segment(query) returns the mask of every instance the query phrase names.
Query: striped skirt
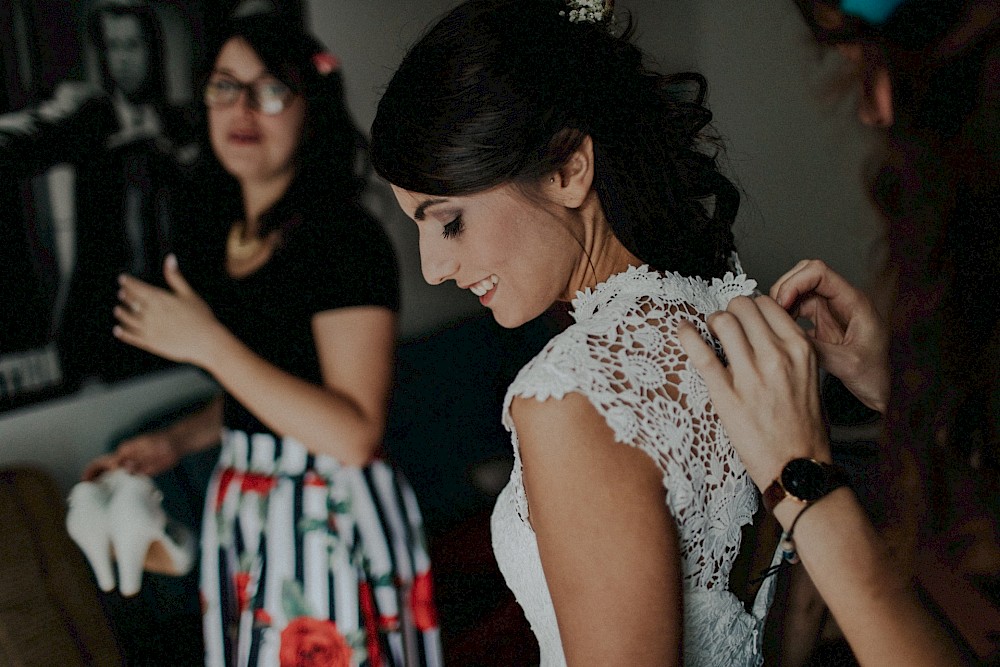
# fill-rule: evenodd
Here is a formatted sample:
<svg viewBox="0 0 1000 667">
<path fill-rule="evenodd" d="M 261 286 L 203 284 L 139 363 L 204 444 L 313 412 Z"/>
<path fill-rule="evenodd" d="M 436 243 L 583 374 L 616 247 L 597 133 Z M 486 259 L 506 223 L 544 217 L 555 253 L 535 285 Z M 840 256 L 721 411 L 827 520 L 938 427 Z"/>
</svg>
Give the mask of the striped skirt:
<svg viewBox="0 0 1000 667">
<path fill-rule="evenodd" d="M 386 463 L 378 460 L 363 468 L 342 466 L 330 457 L 310 454 L 294 439 L 225 430 L 220 458 L 209 485 L 202 531 L 201 586 L 206 666 L 211 667 L 297 667 L 301 666 L 432 667 L 441 664 L 440 638 L 421 516 L 413 493 L 407 482 Z"/>
</svg>

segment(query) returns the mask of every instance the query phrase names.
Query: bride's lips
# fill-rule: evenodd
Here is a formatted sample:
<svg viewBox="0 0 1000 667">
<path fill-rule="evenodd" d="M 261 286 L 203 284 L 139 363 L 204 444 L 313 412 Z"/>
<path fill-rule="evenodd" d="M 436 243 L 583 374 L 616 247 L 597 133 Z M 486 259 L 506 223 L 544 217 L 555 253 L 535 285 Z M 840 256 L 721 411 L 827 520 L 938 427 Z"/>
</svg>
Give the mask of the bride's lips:
<svg viewBox="0 0 1000 667">
<path fill-rule="evenodd" d="M 479 298 L 481 304 L 485 306 L 490 302 L 496 289 L 499 279 L 494 273 L 492 275 L 467 287 L 471 291 Z"/>
<path fill-rule="evenodd" d="M 484 306 L 488 306 L 492 299 L 496 291 L 496 287 L 495 286 L 479 297 L 480 304 Z"/>
</svg>

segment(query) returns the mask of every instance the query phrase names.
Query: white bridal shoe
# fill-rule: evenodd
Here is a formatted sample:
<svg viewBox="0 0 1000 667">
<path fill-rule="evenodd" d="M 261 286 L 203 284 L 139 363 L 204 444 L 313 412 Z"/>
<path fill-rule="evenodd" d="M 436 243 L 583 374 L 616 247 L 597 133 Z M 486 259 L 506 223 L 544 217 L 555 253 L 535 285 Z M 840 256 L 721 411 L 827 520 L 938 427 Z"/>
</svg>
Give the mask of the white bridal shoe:
<svg viewBox="0 0 1000 667">
<path fill-rule="evenodd" d="M 169 519 L 161 507 L 162 494 L 148 476 L 131 474 L 121 469 L 106 472 L 94 482 L 80 482 L 70 493 L 70 511 L 67 517 L 67 530 L 89 560 L 102 590 L 109 591 L 115 587 L 110 561 L 116 560 L 119 592 L 124 596 L 134 596 L 140 589 L 143 571 L 179 576 L 188 573 L 194 564 L 196 545 L 193 534 L 184 526 Z"/>
<path fill-rule="evenodd" d="M 109 498 L 109 491 L 106 485 L 97 481 L 77 483 L 72 489 L 68 498 L 68 511 L 66 519 L 67 532 L 80 548 L 89 562 L 95 574 L 99 587 L 107 593 L 115 589 L 115 581 L 110 550 L 110 540 L 105 511 Z"/>
</svg>

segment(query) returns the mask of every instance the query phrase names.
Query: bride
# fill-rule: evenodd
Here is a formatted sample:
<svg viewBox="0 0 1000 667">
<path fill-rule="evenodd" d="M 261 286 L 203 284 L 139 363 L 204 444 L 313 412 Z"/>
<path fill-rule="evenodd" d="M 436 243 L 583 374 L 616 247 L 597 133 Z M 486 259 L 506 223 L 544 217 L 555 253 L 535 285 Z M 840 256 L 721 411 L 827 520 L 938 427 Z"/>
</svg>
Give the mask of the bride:
<svg viewBox="0 0 1000 667">
<path fill-rule="evenodd" d="M 708 401 L 707 390 L 677 343 L 677 323 L 690 320 L 706 337 L 705 316 L 756 287 L 737 267 L 731 230 L 740 196 L 717 168 L 705 129 L 711 117 L 703 102 L 706 82 L 697 74 L 665 76 L 645 68 L 642 52 L 630 42 L 631 30 L 601 1 L 521 0 L 468 0 L 450 12 L 410 49 L 382 96 L 372 130 L 372 161 L 419 230 L 422 271 L 432 285 L 450 280 L 476 294 L 503 327 L 518 327 L 560 301 L 571 302 L 573 322 L 521 371 L 507 392 L 502 418 L 512 437 L 515 465 L 492 515 L 493 545 L 499 565 L 537 635 L 543 665 L 759 665 L 763 622 L 773 579 L 768 579 L 754 603 L 745 605 L 729 581 L 741 546 L 741 528 L 752 521 L 758 497 Z"/>
</svg>

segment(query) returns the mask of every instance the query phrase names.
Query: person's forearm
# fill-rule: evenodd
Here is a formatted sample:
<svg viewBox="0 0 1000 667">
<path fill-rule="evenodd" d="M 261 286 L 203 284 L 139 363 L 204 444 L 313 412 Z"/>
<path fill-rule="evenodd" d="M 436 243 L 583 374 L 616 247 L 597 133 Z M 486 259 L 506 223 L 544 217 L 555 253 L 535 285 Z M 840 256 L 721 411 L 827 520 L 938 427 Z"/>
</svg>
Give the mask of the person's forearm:
<svg viewBox="0 0 1000 667">
<path fill-rule="evenodd" d="M 54 99 L 35 107 L 30 107 L 0 115 L 0 170 L 21 177 L 40 174 L 53 165 L 62 162 L 76 163 L 92 156 L 94 152 L 103 150 L 104 139 L 118 126 L 113 109 L 100 92 L 85 85 L 86 92 L 65 94 L 65 99 Z M 62 82 L 60 88 L 66 87 L 68 82 Z"/>
<path fill-rule="evenodd" d="M 223 404 L 222 395 L 215 397 L 207 404 L 195 412 L 171 425 L 164 430 L 178 456 L 182 456 L 206 450 L 218 443 L 220 439 L 220 431 L 223 420 Z"/>
<path fill-rule="evenodd" d="M 960 651 L 942 627 L 919 602 L 907 568 L 893 558 L 889 549 L 877 533 L 850 489 L 840 488 L 815 503 L 796 525 L 793 538 L 802 562 L 847 639 L 860 664 L 882 667 L 897 665 L 906 667 L 963 665 Z M 792 499 L 785 499 L 775 509 L 775 516 L 787 529 L 803 506 Z"/>
<path fill-rule="evenodd" d="M 282 370 L 259 356 L 234 336 L 228 333 L 211 361 L 204 366 L 226 390 L 259 419 L 277 434 L 293 437 L 314 453 L 329 455 L 346 465 L 363 465 L 369 462 L 380 441 L 384 425 L 384 414 L 368 414 L 349 397 L 335 393 L 332 389 L 306 381 Z"/>
</svg>

